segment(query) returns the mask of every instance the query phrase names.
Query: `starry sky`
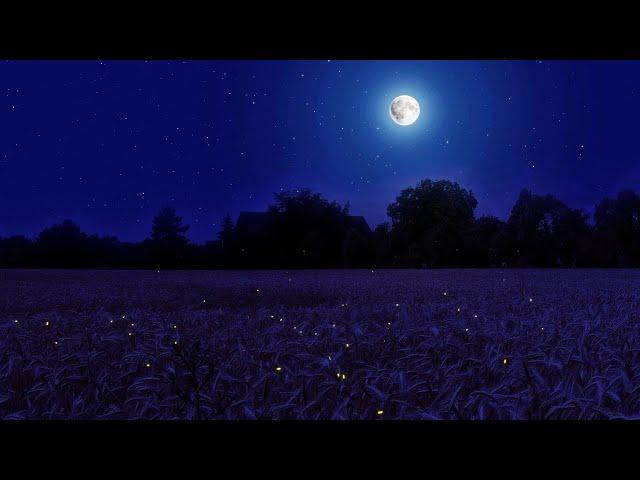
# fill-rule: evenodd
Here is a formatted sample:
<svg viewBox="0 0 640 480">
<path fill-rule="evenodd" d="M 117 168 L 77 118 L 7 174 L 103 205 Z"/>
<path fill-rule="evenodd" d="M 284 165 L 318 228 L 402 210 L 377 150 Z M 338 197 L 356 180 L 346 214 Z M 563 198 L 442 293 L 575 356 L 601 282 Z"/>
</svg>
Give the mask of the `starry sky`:
<svg viewBox="0 0 640 480">
<path fill-rule="evenodd" d="M 351 214 L 364 215 L 372 228 L 387 220 L 386 207 L 401 190 L 425 178 L 452 180 L 473 191 L 478 201 L 477 214 L 493 214 L 505 220 L 520 190 L 526 187 L 539 194 L 553 193 L 570 206 L 592 213 L 596 202 L 622 188 L 636 188 L 640 180 L 640 61 L 358 61 L 336 60 L 294 61 L 242 61 L 7 61 L 0 64 L 0 237 L 18 233 L 33 237 L 43 228 L 70 217 L 86 232 L 115 235 L 124 240 L 138 241 L 149 235 L 152 217 L 163 205 L 173 206 L 191 227 L 187 235 L 197 243 L 215 238 L 222 218 L 228 212 L 235 218 L 242 210 L 264 211 L 276 191 L 310 188 L 339 203 L 349 202 Z M 408 94 L 420 101 L 421 115 L 415 124 L 405 127 L 396 125 L 389 116 L 389 105 L 394 96 Z"/>
</svg>

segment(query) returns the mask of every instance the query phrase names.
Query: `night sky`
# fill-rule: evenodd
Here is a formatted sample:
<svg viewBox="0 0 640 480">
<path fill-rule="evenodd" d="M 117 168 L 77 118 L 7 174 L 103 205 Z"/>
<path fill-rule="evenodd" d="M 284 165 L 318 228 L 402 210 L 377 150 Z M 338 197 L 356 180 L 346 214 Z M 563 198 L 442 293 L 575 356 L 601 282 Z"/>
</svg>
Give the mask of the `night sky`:
<svg viewBox="0 0 640 480">
<path fill-rule="evenodd" d="M 597 201 L 624 188 L 637 189 L 640 178 L 640 62 L 582 61 L 317 61 L 117 61 L 9 61 L 0 63 L 0 235 L 23 234 L 33 237 L 43 228 L 70 217 L 87 233 L 112 234 L 123 240 L 141 240 L 149 234 L 152 218 L 161 206 L 172 205 L 190 226 L 189 237 L 199 243 L 216 237 L 221 218 L 228 212 L 235 218 L 241 210 L 264 210 L 277 191 L 311 188 L 331 200 L 350 203 L 351 214 L 364 215 L 372 228 L 386 220 L 386 207 L 401 190 L 425 178 L 452 180 L 473 191 L 479 202 L 476 214 L 493 214 L 505 220 L 522 187 L 539 194 L 552 193 L 572 207 L 592 212 Z M 402 93 L 417 98 L 422 112 L 416 123 L 405 127 L 394 124 L 388 111 L 391 100 Z"/>
</svg>

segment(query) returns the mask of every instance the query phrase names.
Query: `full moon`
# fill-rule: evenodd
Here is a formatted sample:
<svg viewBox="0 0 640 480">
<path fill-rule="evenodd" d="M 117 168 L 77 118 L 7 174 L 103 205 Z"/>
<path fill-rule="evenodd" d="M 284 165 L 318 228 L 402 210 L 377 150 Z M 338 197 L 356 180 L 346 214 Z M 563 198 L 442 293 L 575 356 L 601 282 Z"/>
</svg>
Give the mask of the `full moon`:
<svg viewBox="0 0 640 480">
<path fill-rule="evenodd" d="M 390 106 L 389 111 L 391 118 L 398 124 L 402 126 L 407 126 L 413 124 L 418 118 L 420 114 L 420 106 L 416 99 L 407 95 L 402 95 L 393 99 Z"/>
</svg>

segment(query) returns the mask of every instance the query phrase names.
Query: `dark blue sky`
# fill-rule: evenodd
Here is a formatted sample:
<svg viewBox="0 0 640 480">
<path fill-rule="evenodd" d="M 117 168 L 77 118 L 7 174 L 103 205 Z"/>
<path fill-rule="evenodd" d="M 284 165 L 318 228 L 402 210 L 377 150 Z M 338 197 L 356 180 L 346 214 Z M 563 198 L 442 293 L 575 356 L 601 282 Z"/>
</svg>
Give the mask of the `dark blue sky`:
<svg viewBox="0 0 640 480">
<path fill-rule="evenodd" d="M 162 205 L 173 205 L 191 226 L 189 237 L 198 242 L 215 237 L 222 216 L 229 211 L 235 218 L 240 210 L 264 210 L 277 190 L 310 187 L 332 200 L 350 203 L 352 213 L 364 215 L 372 227 L 386 220 L 386 207 L 402 189 L 424 178 L 454 180 L 473 191 L 479 202 L 477 214 L 491 213 L 505 219 L 523 186 L 540 194 L 553 193 L 570 206 L 592 211 L 597 201 L 624 188 L 636 188 L 640 179 L 640 117 L 640 62 L 578 61 L 324 61 L 142 62 L 56 61 L 2 62 L 0 66 L 0 235 L 35 235 L 44 227 L 71 217 L 88 233 L 113 234 L 125 240 L 139 240 L 148 235 L 152 217 Z M 422 111 L 417 123 L 405 128 L 394 124 L 388 114 L 390 100 L 401 93 L 417 97 Z"/>
</svg>

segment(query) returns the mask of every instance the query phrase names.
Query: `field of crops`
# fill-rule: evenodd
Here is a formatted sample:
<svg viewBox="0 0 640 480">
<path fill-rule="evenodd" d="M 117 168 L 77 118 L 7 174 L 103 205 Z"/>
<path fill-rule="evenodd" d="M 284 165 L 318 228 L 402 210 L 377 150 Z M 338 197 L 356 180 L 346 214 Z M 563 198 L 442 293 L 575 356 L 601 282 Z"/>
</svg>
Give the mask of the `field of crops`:
<svg viewBox="0 0 640 480">
<path fill-rule="evenodd" d="M 0 419 L 575 419 L 640 418 L 640 271 L 629 270 L 397 270 L 214 272 L 0 270 Z"/>
</svg>

